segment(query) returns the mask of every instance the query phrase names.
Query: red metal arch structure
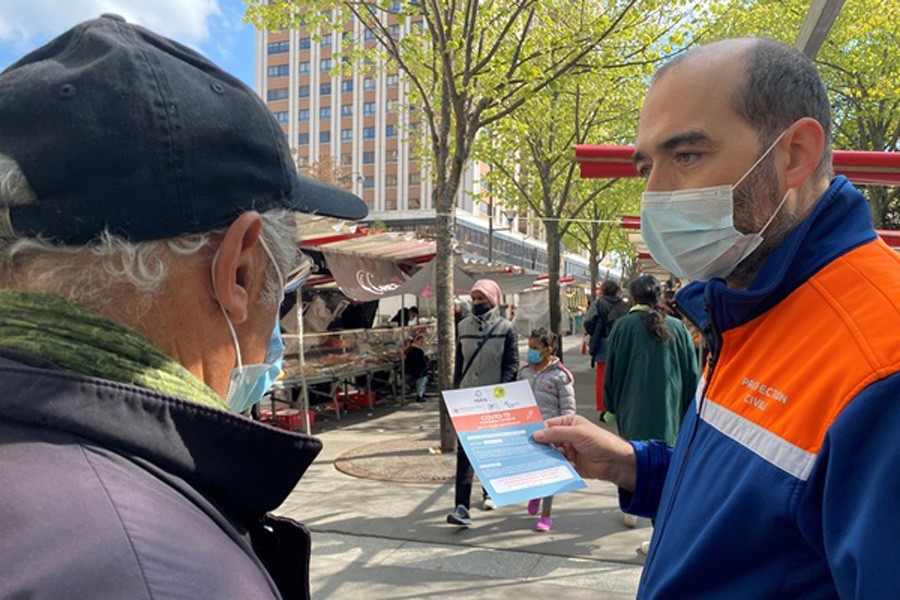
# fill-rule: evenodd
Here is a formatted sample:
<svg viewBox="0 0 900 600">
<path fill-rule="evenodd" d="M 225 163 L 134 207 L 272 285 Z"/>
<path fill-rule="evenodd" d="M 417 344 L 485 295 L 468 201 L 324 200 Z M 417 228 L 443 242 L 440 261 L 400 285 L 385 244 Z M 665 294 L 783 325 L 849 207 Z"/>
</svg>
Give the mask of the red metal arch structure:
<svg viewBox="0 0 900 600">
<path fill-rule="evenodd" d="M 852 183 L 865 184 L 900 186 L 900 152 L 889 152 L 834 150 L 833 155 L 834 173 L 846 176 Z M 576 160 L 579 164 L 581 178 L 608 178 L 639 177 L 632 160 L 634 150 L 633 146 L 601 145 L 584 145 L 575 146 Z M 890 230 L 877 230 L 878 234 L 894 249 L 900 251 L 900 231 Z M 623 216 L 620 227 L 636 232 L 640 230 L 640 218 L 636 216 Z M 638 247 L 638 258 L 642 260 L 650 259 L 650 255 Z"/>
</svg>

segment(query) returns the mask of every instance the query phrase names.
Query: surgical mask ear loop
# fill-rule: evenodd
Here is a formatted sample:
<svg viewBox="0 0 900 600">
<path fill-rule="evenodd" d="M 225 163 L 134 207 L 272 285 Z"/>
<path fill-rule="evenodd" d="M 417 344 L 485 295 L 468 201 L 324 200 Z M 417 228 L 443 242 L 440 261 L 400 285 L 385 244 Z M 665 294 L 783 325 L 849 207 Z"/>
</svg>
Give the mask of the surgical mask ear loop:
<svg viewBox="0 0 900 600">
<path fill-rule="evenodd" d="M 768 155 L 772 150 L 781 140 L 788 131 L 786 128 L 776 139 L 745 173 L 732 187 L 732 193 Z"/>
<path fill-rule="evenodd" d="M 784 195 L 781 201 L 766 223 L 760 230 L 756 235 L 762 236 L 762 235 L 773 221 L 775 217 L 780 211 L 784 204 L 791 190 L 789 188 Z"/>
<path fill-rule="evenodd" d="M 212 262 L 211 271 L 211 276 L 217 302 L 221 309 L 227 325 L 236 351 L 237 363 L 237 368 L 242 368 L 242 357 L 240 348 L 236 334 L 236 332 L 224 306 L 219 298 L 216 286 L 216 279 L 215 270 L 219 257 L 219 250 L 217 250 Z"/>
</svg>

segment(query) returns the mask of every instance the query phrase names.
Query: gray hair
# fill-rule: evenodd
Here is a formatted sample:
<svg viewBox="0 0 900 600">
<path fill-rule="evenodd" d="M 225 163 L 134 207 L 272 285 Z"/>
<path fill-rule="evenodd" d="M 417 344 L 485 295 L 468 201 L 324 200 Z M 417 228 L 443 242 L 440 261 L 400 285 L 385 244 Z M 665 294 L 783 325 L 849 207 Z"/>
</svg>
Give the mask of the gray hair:
<svg viewBox="0 0 900 600">
<path fill-rule="evenodd" d="M 131 242 L 106 230 L 89 244 L 82 246 L 64 246 L 39 237 L 15 236 L 7 217 L 6 207 L 36 202 L 36 195 L 17 164 L 7 157 L 0 155 L 0 288 L 9 288 L 12 282 L 27 281 L 27 290 L 53 293 L 78 304 L 99 309 L 110 308 L 119 300 L 114 291 L 128 285 L 142 298 L 143 305 L 135 308 L 142 313 L 153 302 L 168 278 L 172 260 L 212 251 L 226 230 L 222 229 L 162 240 Z M 294 213 L 283 208 L 262 213 L 263 224 L 261 234 L 283 274 L 296 264 L 299 251 L 296 244 L 296 226 Z M 268 279 L 260 299 L 261 304 L 270 307 L 279 303 L 283 294 L 274 266 L 270 264 L 267 268 Z"/>
<path fill-rule="evenodd" d="M 796 48 L 771 39 L 754 38 L 744 54 L 746 74 L 743 85 L 732 94 L 731 103 L 737 114 L 756 131 L 761 146 L 765 148 L 772 144 L 783 131 L 800 118 L 807 117 L 813 118 L 822 126 L 825 136 L 825 146 L 815 173 L 820 176 L 830 176 L 832 172 L 832 121 L 831 110 L 825 86 L 814 64 Z M 657 79 L 670 69 L 705 52 L 715 52 L 714 44 L 691 50 L 679 55 L 658 70 L 653 79 Z"/>
</svg>

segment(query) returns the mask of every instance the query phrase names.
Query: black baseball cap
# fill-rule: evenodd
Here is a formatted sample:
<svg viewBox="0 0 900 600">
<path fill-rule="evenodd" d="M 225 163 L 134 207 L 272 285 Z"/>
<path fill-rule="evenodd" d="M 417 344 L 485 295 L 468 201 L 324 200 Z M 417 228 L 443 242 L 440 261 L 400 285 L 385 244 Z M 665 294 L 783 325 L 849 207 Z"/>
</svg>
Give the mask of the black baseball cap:
<svg viewBox="0 0 900 600">
<path fill-rule="evenodd" d="M 63 244 L 85 244 L 106 229 L 131 241 L 157 240 L 226 227 L 243 211 L 280 208 L 348 219 L 364 219 L 368 207 L 355 194 L 298 174 L 282 130 L 264 103 L 251 89 L 193 50 L 111 14 L 78 25 L 0 72 L 0 153 L 16 161 L 36 194 L 36 202 L 0 208 L 16 236 L 43 236 Z"/>
</svg>

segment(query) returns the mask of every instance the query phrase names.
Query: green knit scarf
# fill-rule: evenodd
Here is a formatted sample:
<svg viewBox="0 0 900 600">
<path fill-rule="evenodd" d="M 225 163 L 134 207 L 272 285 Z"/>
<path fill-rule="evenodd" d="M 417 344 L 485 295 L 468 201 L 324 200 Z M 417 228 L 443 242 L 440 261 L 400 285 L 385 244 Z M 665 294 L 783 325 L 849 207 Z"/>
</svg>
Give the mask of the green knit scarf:
<svg viewBox="0 0 900 600">
<path fill-rule="evenodd" d="M 52 294 L 1 290 L 0 295 L 0 345 L 49 360 L 66 369 L 82 374 L 134 385 L 217 408 L 225 408 L 225 403 L 221 398 L 180 364 L 157 348 L 136 331 Z"/>
</svg>

